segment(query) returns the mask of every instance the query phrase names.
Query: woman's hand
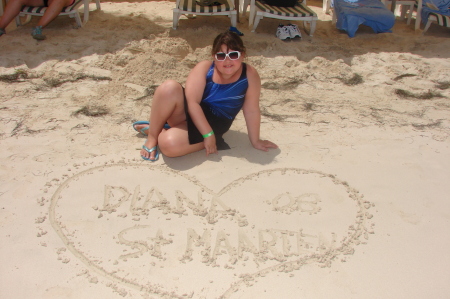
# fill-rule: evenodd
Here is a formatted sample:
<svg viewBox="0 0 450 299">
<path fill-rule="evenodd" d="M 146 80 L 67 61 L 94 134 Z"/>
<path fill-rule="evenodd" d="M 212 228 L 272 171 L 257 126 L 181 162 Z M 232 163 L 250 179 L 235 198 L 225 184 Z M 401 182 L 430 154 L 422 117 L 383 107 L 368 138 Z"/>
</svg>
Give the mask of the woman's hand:
<svg viewBox="0 0 450 299">
<path fill-rule="evenodd" d="M 258 141 L 253 144 L 254 148 L 258 149 L 259 150 L 265 151 L 267 152 L 270 148 L 274 148 L 274 149 L 278 148 L 278 146 L 272 142 L 267 140 L 263 140 L 259 139 Z"/>
<path fill-rule="evenodd" d="M 204 139 L 204 144 L 207 156 L 210 154 L 217 154 L 218 152 L 217 150 L 216 139 L 214 135 L 212 135 Z"/>
</svg>

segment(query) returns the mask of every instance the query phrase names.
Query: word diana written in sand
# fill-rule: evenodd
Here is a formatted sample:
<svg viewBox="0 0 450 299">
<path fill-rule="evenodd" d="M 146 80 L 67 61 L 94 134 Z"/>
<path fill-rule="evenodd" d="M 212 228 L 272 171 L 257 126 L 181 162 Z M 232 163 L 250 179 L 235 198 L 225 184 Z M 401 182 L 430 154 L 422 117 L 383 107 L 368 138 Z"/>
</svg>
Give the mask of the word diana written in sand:
<svg viewBox="0 0 450 299">
<path fill-rule="evenodd" d="M 150 209 L 160 209 L 164 215 L 175 214 L 181 217 L 198 216 L 204 217 L 209 224 L 215 224 L 221 219 L 230 217 L 235 219 L 239 228 L 234 232 L 227 232 L 223 230 L 213 231 L 207 227 L 200 233 L 193 228 L 186 228 L 186 239 L 181 241 L 187 246 L 180 261 L 191 261 L 196 247 L 201 247 L 201 258 L 203 263 L 216 265 L 217 257 L 222 254 L 229 255 L 228 262 L 235 264 L 239 259 L 243 260 L 244 252 L 250 252 L 254 257 L 255 262 L 263 262 L 268 259 L 275 259 L 279 261 L 284 261 L 291 256 L 298 256 L 306 252 L 319 248 L 323 250 L 336 240 L 325 240 L 323 235 L 312 235 L 303 233 L 303 230 L 295 231 L 272 229 L 252 229 L 251 234 L 257 236 L 257 244 L 253 243 L 243 228 L 248 225 L 246 217 L 228 206 L 216 196 L 211 196 L 207 201 L 202 197 L 202 193 L 198 194 L 196 202 L 190 199 L 180 190 L 175 190 L 176 199 L 171 202 L 156 186 L 146 192 L 141 193 L 142 186 L 137 185 L 131 193 L 126 187 L 106 185 L 103 206 L 99 211 L 111 213 L 121 206 L 129 204 L 129 212 L 135 217 L 149 216 Z M 162 248 L 173 243 L 175 239 L 164 237 L 165 228 L 137 225 L 123 230 L 118 234 L 119 242 L 137 250 L 135 252 L 121 255 L 121 259 L 140 256 L 147 253 L 156 258 L 163 258 Z M 282 193 L 265 203 L 273 206 L 272 211 L 282 211 L 286 213 L 296 212 L 301 213 L 314 214 L 320 211 L 318 194 L 305 194 L 295 197 L 288 193 Z M 126 236 L 131 230 L 140 230 L 140 240 L 128 240 Z M 143 231 L 151 232 L 151 236 L 142 235 Z M 137 222 L 142 218 L 134 218 Z M 233 246 L 233 241 L 238 246 Z"/>
<path fill-rule="evenodd" d="M 321 266 L 328 266 L 341 255 L 340 261 L 345 260 L 344 255 L 352 254 L 356 245 L 367 242 L 369 234 L 373 233 L 372 215 L 368 212 L 372 206 L 359 192 L 335 176 L 318 171 L 289 168 L 263 170 L 237 178 L 227 183 L 219 190 L 213 190 L 192 176 L 159 165 L 123 164 L 104 165 L 85 170 L 65 180 L 52 196 L 49 213 L 50 222 L 68 250 L 88 268 L 117 283 L 145 292 L 163 294 L 169 298 L 178 298 L 180 294 L 193 294 L 207 298 L 227 297 L 260 276 L 275 273 L 297 271 L 306 263 L 315 263 Z M 209 278 L 192 283 L 193 272 L 196 276 Z"/>
</svg>

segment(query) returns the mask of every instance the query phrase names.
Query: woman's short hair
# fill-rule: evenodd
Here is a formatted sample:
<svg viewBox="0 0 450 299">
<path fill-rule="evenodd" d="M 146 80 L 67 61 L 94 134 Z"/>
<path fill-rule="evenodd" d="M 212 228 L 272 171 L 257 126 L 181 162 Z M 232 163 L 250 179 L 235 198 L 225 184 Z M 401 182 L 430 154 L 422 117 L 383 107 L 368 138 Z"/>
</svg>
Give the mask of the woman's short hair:
<svg viewBox="0 0 450 299">
<path fill-rule="evenodd" d="M 212 48 L 211 53 L 213 56 L 217 53 L 222 51 L 220 46 L 225 45 L 227 48 L 227 50 L 230 49 L 238 51 L 244 54 L 246 53 L 246 49 L 244 45 L 242 40 L 239 35 L 235 33 L 230 31 L 226 31 L 226 32 L 219 34 L 214 40 Z"/>
</svg>

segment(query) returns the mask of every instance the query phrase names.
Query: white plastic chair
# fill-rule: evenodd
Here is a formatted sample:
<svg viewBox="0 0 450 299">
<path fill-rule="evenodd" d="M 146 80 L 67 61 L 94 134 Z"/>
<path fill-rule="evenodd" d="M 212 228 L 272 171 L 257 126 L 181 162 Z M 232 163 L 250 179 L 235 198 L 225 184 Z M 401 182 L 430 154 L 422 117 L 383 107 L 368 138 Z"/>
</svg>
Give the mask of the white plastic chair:
<svg viewBox="0 0 450 299">
<path fill-rule="evenodd" d="M 70 6 L 66 6 L 58 16 L 69 16 L 70 18 L 74 18 L 78 26 L 81 27 L 86 24 L 89 18 L 89 5 L 91 0 L 77 0 Z M 17 26 L 20 26 L 30 21 L 31 16 L 43 16 L 47 8 L 48 7 L 40 6 L 35 7 L 33 6 L 24 6 L 18 16 L 15 18 Z M 84 5 L 83 21 L 81 21 L 80 15 L 78 9 L 82 5 Z M 97 10 L 101 10 L 100 0 L 96 0 L 96 6 Z M 23 23 L 20 18 L 26 15 L 26 19 Z"/>
<path fill-rule="evenodd" d="M 253 23 L 252 32 L 255 32 L 260 20 L 266 17 L 294 21 L 303 21 L 304 25 L 309 22 L 310 26 L 309 35 L 312 37 L 316 27 L 316 22 L 318 19 L 317 14 L 312 11 L 306 4 L 306 0 L 302 0 L 298 1 L 294 7 L 284 7 L 272 6 L 261 2 L 257 0 L 244 0 L 243 11 L 242 15 L 244 16 L 246 12 L 248 6 L 250 1 L 250 9 L 249 26 L 251 27 Z"/>
<path fill-rule="evenodd" d="M 188 15 L 199 15 L 214 16 L 223 15 L 228 16 L 231 20 L 231 25 L 236 28 L 237 20 L 237 13 L 236 9 L 234 5 L 234 0 L 227 0 L 227 4 L 208 6 L 202 6 L 198 4 L 195 0 L 176 0 L 176 8 L 173 9 L 173 29 L 177 29 L 179 19 L 183 14 Z"/>
</svg>

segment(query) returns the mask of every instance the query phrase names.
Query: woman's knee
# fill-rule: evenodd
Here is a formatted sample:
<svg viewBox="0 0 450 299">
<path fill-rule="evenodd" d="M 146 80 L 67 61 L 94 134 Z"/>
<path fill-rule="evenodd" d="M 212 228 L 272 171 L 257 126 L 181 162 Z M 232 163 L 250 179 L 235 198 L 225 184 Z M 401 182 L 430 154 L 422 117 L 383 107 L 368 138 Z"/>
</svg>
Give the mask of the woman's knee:
<svg viewBox="0 0 450 299">
<path fill-rule="evenodd" d="M 166 156 L 171 157 L 175 157 L 179 156 L 179 148 L 180 146 L 179 141 L 177 141 L 175 137 L 170 134 L 160 134 L 158 138 L 158 145 L 162 153 Z"/>
<path fill-rule="evenodd" d="M 156 89 L 155 95 L 160 95 L 169 96 L 178 95 L 182 94 L 183 90 L 181 84 L 178 82 L 174 80 L 168 80 L 164 82 Z"/>
</svg>

